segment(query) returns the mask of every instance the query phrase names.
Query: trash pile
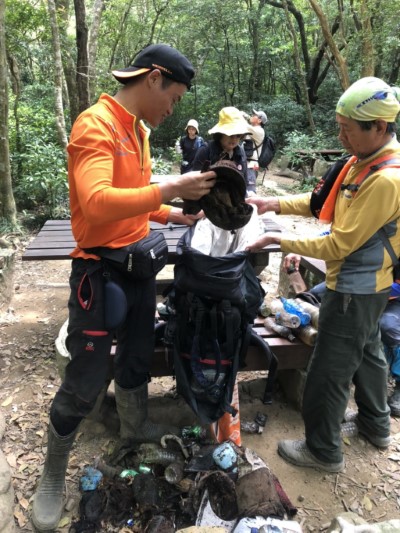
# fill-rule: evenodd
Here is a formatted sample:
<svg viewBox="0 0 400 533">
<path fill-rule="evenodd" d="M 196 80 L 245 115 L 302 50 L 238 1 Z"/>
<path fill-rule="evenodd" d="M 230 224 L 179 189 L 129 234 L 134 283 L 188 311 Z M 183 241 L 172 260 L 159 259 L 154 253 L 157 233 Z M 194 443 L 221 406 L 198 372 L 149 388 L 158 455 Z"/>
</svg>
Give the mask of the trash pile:
<svg viewBox="0 0 400 533">
<path fill-rule="evenodd" d="M 319 315 L 319 308 L 315 305 L 300 298 L 286 298 L 282 297 L 263 302 L 260 310 L 260 314 L 265 317 L 264 324 L 267 329 L 270 329 L 282 337 L 286 338 L 292 342 L 297 338 L 301 339 L 306 345 L 314 346 L 316 340 Z"/>
<path fill-rule="evenodd" d="M 220 530 L 235 533 L 247 531 L 269 531 L 291 533 L 301 533 L 300 525 L 292 519 L 298 513 L 276 477 L 258 455 L 248 448 L 240 447 L 229 441 L 219 443 L 209 440 L 207 430 L 199 426 L 188 426 L 182 429 L 181 437 L 174 435 L 164 435 L 159 443 L 126 443 L 106 459 L 97 458 L 92 466 L 87 466 L 80 480 L 81 498 L 79 508 L 80 517 L 71 526 L 70 533 L 120 532 L 170 533 L 195 526 L 221 528 Z"/>
</svg>

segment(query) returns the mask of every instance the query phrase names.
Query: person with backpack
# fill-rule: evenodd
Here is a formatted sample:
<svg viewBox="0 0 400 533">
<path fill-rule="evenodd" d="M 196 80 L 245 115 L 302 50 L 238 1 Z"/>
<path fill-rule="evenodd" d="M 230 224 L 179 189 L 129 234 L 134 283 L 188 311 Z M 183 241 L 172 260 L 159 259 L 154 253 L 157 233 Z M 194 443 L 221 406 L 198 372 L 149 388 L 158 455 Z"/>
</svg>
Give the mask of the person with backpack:
<svg viewBox="0 0 400 533">
<path fill-rule="evenodd" d="M 72 358 L 66 368 L 63 381 L 54 398 L 50 409 L 47 451 L 42 475 L 35 493 L 31 518 L 36 531 L 47 532 L 56 530 L 62 513 L 65 478 L 69 455 L 81 422 L 92 410 L 100 393 L 109 380 L 111 365 L 115 386 L 115 396 L 120 423 L 120 442 L 158 442 L 163 434 L 179 431 L 167 424 L 163 426 L 152 423 L 148 416 L 148 376 L 154 351 L 154 322 L 156 302 L 156 287 L 155 276 L 150 267 L 156 265 L 159 249 L 150 248 L 151 253 L 143 254 L 141 250 L 148 250 L 154 236 L 149 230 L 149 222 L 191 224 L 194 218 L 184 216 L 181 209 L 165 204 L 178 196 L 197 200 L 210 191 L 215 182 L 215 172 L 193 172 L 161 184 L 150 184 L 151 173 L 150 132 L 143 121 L 155 128 L 170 115 L 191 85 L 195 70 L 189 60 L 173 47 L 163 44 L 153 44 L 143 49 L 129 67 L 113 71 L 114 78 L 121 84 L 114 97 L 103 93 L 96 104 L 82 112 L 73 125 L 68 148 L 68 168 L 72 230 L 77 246 L 71 254 L 72 260 L 70 286 L 68 334 L 66 344 Z M 116 257 L 122 255 L 128 260 L 128 268 L 124 273 L 113 262 L 103 258 L 104 249 Z M 110 354 L 114 337 L 117 341 L 116 354 L 111 360 Z M 146 265 L 140 274 L 132 266 Z M 166 252 L 165 244 L 160 249 Z"/>
<path fill-rule="evenodd" d="M 201 146 L 205 145 L 205 142 L 201 136 L 199 136 L 199 128 L 198 123 L 195 119 L 190 119 L 187 124 L 185 130 L 186 135 L 182 136 L 179 141 L 177 145 L 180 154 L 182 154 L 182 160 L 180 168 L 181 175 L 191 171 L 194 159 L 197 151 Z"/>
<path fill-rule="evenodd" d="M 278 452 L 284 460 L 297 466 L 312 467 L 331 472 L 339 472 L 345 467 L 340 430 L 349 398 L 351 383 L 355 385 L 354 398 L 358 407 L 356 423 L 360 434 L 377 448 L 387 448 L 391 442 L 390 431 L 390 411 L 387 401 L 387 363 L 380 346 L 379 320 L 387 304 L 393 279 L 393 260 L 378 232 L 383 228 L 397 257 L 400 252 L 400 172 L 395 163 L 400 160 L 400 145 L 396 137 L 396 120 L 400 111 L 400 90 L 375 77 L 365 77 L 352 84 L 341 96 L 336 107 L 336 119 L 339 129 L 338 137 L 343 146 L 352 156 L 342 168 L 325 200 L 319 215 L 320 220 L 331 224 L 331 232 L 327 235 L 298 237 L 269 233 L 248 245 L 248 251 L 256 251 L 270 244 L 280 244 L 282 251 L 326 260 L 326 291 L 320 307 L 318 335 L 305 386 L 302 410 L 305 427 L 305 438 L 297 440 L 281 440 L 278 445 Z M 246 202 L 256 204 L 260 214 L 270 211 L 285 214 L 312 216 L 310 204 L 311 192 L 290 197 L 248 198 Z M 379 161 L 387 157 L 395 162 L 379 168 Z"/>
<path fill-rule="evenodd" d="M 236 107 L 226 107 L 220 110 L 218 123 L 207 132 L 212 136 L 212 140 L 200 148 L 197 152 L 192 166 L 193 170 L 204 170 L 205 167 L 212 165 L 221 160 L 227 160 L 233 162 L 245 179 L 246 183 L 246 189 L 249 190 L 247 162 L 246 156 L 243 148 L 241 145 L 242 138 L 248 133 L 248 125 L 241 112 Z"/>
<path fill-rule="evenodd" d="M 249 121 L 248 129 L 250 133 L 244 138 L 243 147 L 246 154 L 248 171 L 247 170 L 248 192 L 249 196 L 256 194 L 256 183 L 259 167 L 259 158 L 265 135 L 264 126 L 268 123 L 267 115 L 262 111 L 257 111 L 253 109 L 253 115 L 249 117 L 247 114 L 243 114 L 244 118 Z"/>
</svg>

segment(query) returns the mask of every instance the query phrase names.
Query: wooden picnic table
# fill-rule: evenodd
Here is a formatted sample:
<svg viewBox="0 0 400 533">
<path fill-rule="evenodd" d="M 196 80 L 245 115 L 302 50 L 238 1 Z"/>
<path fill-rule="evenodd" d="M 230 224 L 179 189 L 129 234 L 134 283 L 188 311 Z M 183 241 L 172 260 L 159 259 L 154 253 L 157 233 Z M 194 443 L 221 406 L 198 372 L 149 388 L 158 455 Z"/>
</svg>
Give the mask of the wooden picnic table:
<svg viewBox="0 0 400 533">
<path fill-rule="evenodd" d="M 39 260 L 54 260 L 71 259 L 70 254 L 75 247 L 76 243 L 72 233 L 70 220 L 48 220 L 41 229 L 35 238 L 30 242 L 22 256 L 22 261 Z M 151 230 L 160 231 L 163 233 L 167 241 L 169 253 L 168 258 L 168 264 L 175 264 L 177 255 L 176 248 L 179 239 L 188 228 L 188 226 L 169 223 L 168 225 L 164 225 L 151 221 L 150 226 Z M 268 264 L 270 252 L 279 252 L 281 248 L 277 245 L 269 245 L 261 251 L 252 254 L 251 259 L 252 264 L 258 275 Z M 269 231 L 280 231 L 283 229 L 271 219 L 264 219 L 265 228 Z"/>
<path fill-rule="evenodd" d="M 75 247 L 76 243 L 72 233 L 70 220 L 48 220 L 28 246 L 22 256 L 22 261 L 51 260 L 66 260 L 71 259 L 70 254 Z M 253 327 L 261 337 L 267 341 L 277 359 L 278 369 L 301 369 L 306 368 L 313 349 L 299 340 L 292 342 L 278 336 L 271 330 L 265 327 L 263 318 L 257 318 L 254 323 Z M 163 225 L 151 221 L 150 226 L 153 231 L 162 231 L 165 236 L 169 248 L 168 264 L 175 264 L 177 256 L 176 249 L 177 242 L 188 226 L 173 224 Z M 157 345 L 155 351 L 155 355 L 152 375 L 170 375 L 173 371 L 172 356 L 164 346 Z M 268 369 L 269 362 L 265 360 L 265 355 L 255 346 L 249 346 L 246 359 L 247 365 L 244 370 L 261 370 Z M 280 252 L 280 246 L 271 244 L 259 252 L 251 254 L 251 261 L 257 275 L 268 265 L 270 253 Z M 266 231 L 281 231 L 282 227 L 270 218 L 263 218 Z M 172 279 L 157 279 L 157 293 L 160 295 L 164 289 L 171 283 Z M 302 258 L 304 268 L 318 268 L 314 260 L 310 258 Z"/>
</svg>

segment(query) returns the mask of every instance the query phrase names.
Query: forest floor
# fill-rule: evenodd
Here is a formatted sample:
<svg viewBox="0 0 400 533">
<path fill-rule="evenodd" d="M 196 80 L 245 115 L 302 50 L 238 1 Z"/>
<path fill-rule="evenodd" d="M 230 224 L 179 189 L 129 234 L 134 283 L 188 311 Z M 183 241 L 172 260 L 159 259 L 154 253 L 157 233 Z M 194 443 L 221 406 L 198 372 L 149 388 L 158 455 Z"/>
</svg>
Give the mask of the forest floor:
<svg viewBox="0 0 400 533">
<path fill-rule="evenodd" d="M 70 261 L 53 261 L 21 262 L 21 255 L 28 241 L 16 243 L 18 247 L 13 298 L 8 309 L 0 309 L 0 403 L 8 426 L 2 445 L 13 474 L 17 531 L 26 532 L 33 531 L 28 518 L 32 495 L 43 463 L 43 452 L 46 446 L 49 405 L 60 383 L 56 362 L 54 341 L 67 317 L 68 281 Z M 300 412 L 287 402 L 281 391 L 277 390 L 272 405 L 264 405 L 261 401 L 265 372 L 241 374 L 240 401 L 241 420 L 253 420 L 257 410 L 269 416 L 264 432 L 259 435 L 242 433 L 243 445 L 252 449 L 267 463 L 298 510 L 297 520 L 301 523 L 304 532 L 325 531 L 333 518 L 344 511 L 351 510 L 363 517 L 369 524 L 400 517 L 400 419 L 392 418 L 393 444 L 385 451 L 379 451 L 361 437 L 345 438 L 343 444 L 346 462 L 345 471 L 339 474 L 328 474 L 312 469 L 297 468 L 286 463 L 277 455 L 277 441 L 283 438 L 300 438 L 305 434 Z M 82 425 L 70 458 L 68 473 L 69 509 L 58 531 L 64 533 L 68 531 L 80 498 L 78 483 L 84 465 L 93 465 L 94 458 L 106 452 L 117 437 L 110 427 L 86 420 Z M 192 414 L 182 400 L 174 396 L 174 381 L 170 378 L 152 379 L 150 386 L 151 401 L 150 407 L 153 420 L 163 420 L 166 416 L 173 424 L 184 425 L 195 422 Z M 280 254 L 271 254 L 270 265 L 262 272 L 262 281 L 268 293 L 278 293 Z M 313 221 L 306 222 L 296 217 L 280 217 L 279 222 L 297 234 L 320 232 L 320 227 Z M 281 193 L 292 185 L 292 180 L 268 173 L 260 193 L 269 195 L 273 189 Z"/>
</svg>

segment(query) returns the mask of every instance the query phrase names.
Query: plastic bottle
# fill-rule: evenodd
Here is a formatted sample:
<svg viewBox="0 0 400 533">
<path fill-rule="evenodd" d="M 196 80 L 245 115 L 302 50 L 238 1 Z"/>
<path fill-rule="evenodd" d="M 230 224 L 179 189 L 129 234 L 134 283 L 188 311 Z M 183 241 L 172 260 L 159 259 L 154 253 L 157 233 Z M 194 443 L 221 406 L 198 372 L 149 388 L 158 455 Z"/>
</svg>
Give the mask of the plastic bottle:
<svg viewBox="0 0 400 533">
<path fill-rule="evenodd" d="M 299 298 L 295 298 L 295 302 L 296 302 L 302 306 L 304 310 L 305 311 L 311 315 L 311 324 L 314 328 L 318 328 L 319 314 L 319 308 L 308 302 L 303 301 Z"/>
<path fill-rule="evenodd" d="M 349 421 L 351 422 L 346 422 L 341 424 L 341 436 L 344 437 L 353 437 L 358 435 L 358 428 L 357 424 L 353 421 Z"/>
<path fill-rule="evenodd" d="M 269 307 L 271 311 L 271 314 L 275 315 L 276 313 L 284 310 L 283 304 L 281 300 L 277 298 L 275 298 L 269 302 Z"/>
<path fill-rule="evenodd" d="M 264 327 L 273 331 L 283 338 L 287 338 L 290 342 L 294 342 L 295 341 L 295 337 L 290 329 L 284 326 L 278 325 L 272 317 L 267 317 L 264 321 Z"/>
<path fill-rule="evenodd" d="M 253 422 L 245 421 L 241 421 L 240 428 L 241 426 L 241 430 L 247 433 L 254 434 L 261 434 L 263 431 L 263 427 L 258 424 L 254 421 Z"/>
<path fill-rule="evenodd" d="M 180 482 L 183 479 L 184 475 L 184 465 L 182 461 L 177 461 L 167 466 L 164 472 L 164 476 L 167 482 L 171 484 L 175 484 Z"/>
<path fill-rule="evenodd" d="M 299 316 L 301 321 L 301 326 L 306 326 L 311 322 L 311 318 L 310 314 L 305 312 L 302 308 L 301 305 L 296 302 L 292 299 L 287 299 L 281 296 L 281 300 L 285 311 L 291 314 L 295 314 Z"/>
<path fill-rule="evenodd" d="M 266 318 L 267 317 L 271 315 L 271 309 L 267 302 L 264 301 L 261 305 L 259 309 L 258 314 Z"/>
<path fill-rule="evenodd" d="M 289 328 L 296 328 L 300 326 L 301 324 L 301 320 L 299 316 L 295 314 L 291 314 L 284 311 L 280 311 L 276 313 L 275 318 L 275 322 L 279 325 L 285 326 Z"/>
<path fill-rule="evenodd" d="M 178 460 L 182 457 L 181 453 L 161 448 L 158 444 L 152 443 L 145 443 L 140 445 L 137 454 L 140 463 L 149 464 L 156 464 L 168 466 L 170 464 Z"/>
<path fill-rule="evenodd" d="M 318 332 L 315 328 L 310 325 L 305 326 L 297 328 L 292 330 L 295 336 L 301 340 L 301 341 L 310 346 L 314 346 L 315 345 Z"/>
</svg>

